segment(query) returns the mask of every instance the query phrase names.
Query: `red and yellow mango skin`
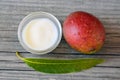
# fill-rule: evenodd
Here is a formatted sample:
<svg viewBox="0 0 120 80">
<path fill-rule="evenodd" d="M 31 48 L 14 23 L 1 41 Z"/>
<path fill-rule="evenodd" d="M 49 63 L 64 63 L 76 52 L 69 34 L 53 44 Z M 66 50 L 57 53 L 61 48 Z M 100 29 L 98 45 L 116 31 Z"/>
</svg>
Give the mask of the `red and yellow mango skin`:
<svg viewBox="0 0 120 80">
<path fill-rule="evenodd" d="M 75 11 L 77 12 L 74 12 L 69 15 L 68 15 L 63 24 L 63 34 L 65 39 L 70 46 L 78 51 L 79 51 L 86 54 L 91 54 L 96 52 L 100 50 L 104 43 L 105 39 L 105 31 L 104 27 L 100 21 L 98 20 L 99 19 L 89 13 L 80 11 Z"/>
</svg>

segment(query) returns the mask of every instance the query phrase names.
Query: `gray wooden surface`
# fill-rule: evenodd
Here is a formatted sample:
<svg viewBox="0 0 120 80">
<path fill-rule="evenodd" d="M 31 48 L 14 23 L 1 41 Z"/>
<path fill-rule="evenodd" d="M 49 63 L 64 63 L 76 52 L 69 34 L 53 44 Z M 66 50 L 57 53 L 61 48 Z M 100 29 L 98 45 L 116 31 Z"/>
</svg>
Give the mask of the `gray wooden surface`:
<svg viewBox="0 0 120 80">
<path fill-rule="evenodd" d="M 0 80 L 120 80 L 120 0 L 0 0 Z M 49 12 L 56 16 L 61 22 L 62 23 L 66 16 L 70 13 L 79 10 L 86 11 L 93 14 L 99 18 L 101 20 L 105 27 L 106 31 L 106 41 L 104 46 L 101 51 L 93 55 L 83 55 L 75 51 L 69 47 L 63 39 L 62 40 L 60 44 L 54 51 L 49 54 L 39 56 L 37 55 L 33 55 L 24 50 L 20 44 L 19 43 L 17 37 L 17 29 L 20 22 L 26 15 L 32 12 L 40 11 L 44 11 Z M 16 57 L 15 52 L 18 51 L 22 53 L 25 57 L 39 57 L 64 58 L 71 58 L 92 57 L 98 57 L 106 59 L 106 62 L 105 62 L 94 67 L 88 70 L 80 72 L 67 74 L 46 74 L 34 71 L 34 70 L 30 68 L 20 60 Z"/>
</svg>

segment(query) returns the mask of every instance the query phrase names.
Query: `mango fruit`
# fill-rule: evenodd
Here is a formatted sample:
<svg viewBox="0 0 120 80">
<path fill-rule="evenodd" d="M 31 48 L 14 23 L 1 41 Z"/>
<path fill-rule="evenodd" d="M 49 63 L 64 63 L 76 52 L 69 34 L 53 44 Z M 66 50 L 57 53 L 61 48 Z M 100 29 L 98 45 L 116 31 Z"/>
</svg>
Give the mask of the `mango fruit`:
<svg viewBox="0 0 120 80">
<path fill-rule="evenodd" d="M 96 52 L 100 50 L 103 45 L 105 41 L 105 29 L 103 25 L 99 19 L 91 14 L 87 12 L 79 11 L 75 11 L 77 12 L 73 12 L 69 15 L 68 15 L 64 21 L 63 26 L 63 34 L 65 39 L 70 46 L 74 49 L 82 53 L 87 54 L 91 54 Z"/>
</svg>

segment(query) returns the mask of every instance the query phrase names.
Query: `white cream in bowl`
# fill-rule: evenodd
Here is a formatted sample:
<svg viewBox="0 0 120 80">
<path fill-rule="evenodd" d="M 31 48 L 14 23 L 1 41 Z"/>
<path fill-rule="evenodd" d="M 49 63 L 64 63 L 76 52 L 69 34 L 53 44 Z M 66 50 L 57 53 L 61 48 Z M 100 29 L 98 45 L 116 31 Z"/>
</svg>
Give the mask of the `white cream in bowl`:
<svg viewBox="0 0 120 80">
<path fill-rule="evenodd" d="M 41 51 L 49 49 L 49 48 L 55 44 L 58 37 L 58 34 L 56 26 L 52 21 L 47 18 L 39 18 L 41 19 L 36 19 L 32 20 L 27 24 L 23 30 L 22 36 L 23 38 L 23 40 L 28 47 L 29 45 L 29 49 L 30 47 L 31 49 Z"/>
</svg>

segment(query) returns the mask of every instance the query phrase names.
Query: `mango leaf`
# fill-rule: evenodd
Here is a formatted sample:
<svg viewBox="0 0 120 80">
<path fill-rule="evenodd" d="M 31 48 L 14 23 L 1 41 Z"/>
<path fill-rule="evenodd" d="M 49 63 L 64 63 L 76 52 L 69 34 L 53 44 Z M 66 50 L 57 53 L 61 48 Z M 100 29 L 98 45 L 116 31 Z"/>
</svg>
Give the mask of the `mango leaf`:
<svg viewBox="0 0 120 80">
<path fill-rule="evenodd" d="M 16 53 L 17 57 L 24 61 L 27 65 L 33 68 L 34 70 L 46 73 L 50 73 L 55 74 L 55 73 L 59 74 L 64 73 L 77 72 L 88 69 L 92 67 L 97 65 L 98 64 L 103 62 L 104 61 L 103 59 L 91 58 L 74 59 L 69 60 L 55 59 L 48 59 L 34 58 L 24 58 L 21 56 L 20 55 L 17 51 Z"/>
</svg>

